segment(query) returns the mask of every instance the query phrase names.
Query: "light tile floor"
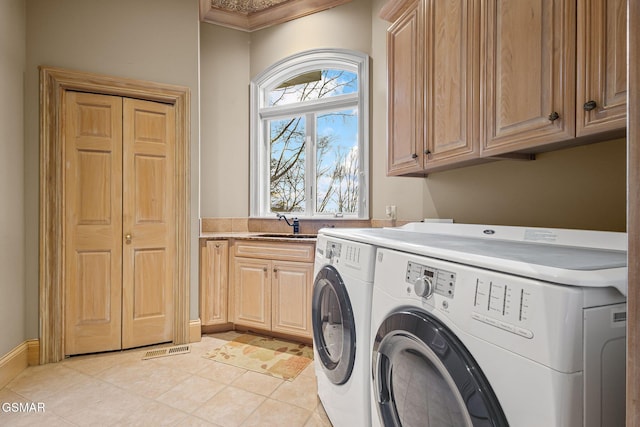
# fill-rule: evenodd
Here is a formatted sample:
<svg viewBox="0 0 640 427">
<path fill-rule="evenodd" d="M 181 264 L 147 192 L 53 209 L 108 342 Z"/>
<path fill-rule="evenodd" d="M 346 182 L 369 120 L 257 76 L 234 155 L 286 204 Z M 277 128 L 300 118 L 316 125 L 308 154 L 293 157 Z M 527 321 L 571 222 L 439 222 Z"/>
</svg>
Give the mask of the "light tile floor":
<svg viewBox="0 0 640 427">
<path fill-rule="evenodd" d="M 31 402 L 44 404 L 44 412 L 23 413 L 7 411 L 0 407 L 0 426 L 171 426 L 208 426 L 231 427 L 241 426 L 316 427 L 331 427 L 330 423 L 317 397 L 316 377 L 311 363 L 294 381 L 285 381 L 203 358 L 207 352 L 222 345 L 235 336 L 234 332 L 204 336 L 201 342 L 191 344 L 191 353 L 146 360 L 141 359 L 148 348 L 120 352 L 70 358 L 60 363 L 29 367 L 0 391 L 0 405 Z"/>
</svg>

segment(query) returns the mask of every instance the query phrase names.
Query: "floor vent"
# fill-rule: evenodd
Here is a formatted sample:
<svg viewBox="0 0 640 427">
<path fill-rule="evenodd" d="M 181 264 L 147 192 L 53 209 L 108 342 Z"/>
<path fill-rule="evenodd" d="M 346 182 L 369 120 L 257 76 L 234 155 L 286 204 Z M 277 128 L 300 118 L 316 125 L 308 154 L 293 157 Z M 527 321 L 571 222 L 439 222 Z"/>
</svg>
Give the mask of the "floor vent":
<svg viewBox="0 0 640 427">
<path fill-rule="evenodd" d="M 189 353 L 190 351 L 190 345 L 180 345 L 178 346 L 170 347 L 153 350 L 147 351 L 144 355 L 142 359 L 143 360 L 162 357 L 175 355 Z"/>
</svg>

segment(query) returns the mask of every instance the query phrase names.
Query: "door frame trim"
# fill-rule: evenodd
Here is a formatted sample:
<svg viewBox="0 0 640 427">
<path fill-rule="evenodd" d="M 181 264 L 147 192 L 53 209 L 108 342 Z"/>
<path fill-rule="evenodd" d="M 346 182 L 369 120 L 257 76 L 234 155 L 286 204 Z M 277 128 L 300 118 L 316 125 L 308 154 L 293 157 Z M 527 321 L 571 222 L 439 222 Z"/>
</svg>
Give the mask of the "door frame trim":
<svg viewBox="0 0 640 427">
<path fill-rule="evenodd" d="M 186 87 L 122 78 L 45 66 L 40 66 L 40 152 L 39 239 L 39 315 L 40 337 L 40 364 L 58 362 L 64 358 L 64 218 L 64 201 L 62 111 L 63 92 L 69 90 L 127 97 L 164 103 L 174 105 L 176 113 L 176 172 L 174 177 L 176 188 L 176 267 L 174 281 L 174 344 L 189 343 L 190 225 L 190 89 Z"/>
</svg>

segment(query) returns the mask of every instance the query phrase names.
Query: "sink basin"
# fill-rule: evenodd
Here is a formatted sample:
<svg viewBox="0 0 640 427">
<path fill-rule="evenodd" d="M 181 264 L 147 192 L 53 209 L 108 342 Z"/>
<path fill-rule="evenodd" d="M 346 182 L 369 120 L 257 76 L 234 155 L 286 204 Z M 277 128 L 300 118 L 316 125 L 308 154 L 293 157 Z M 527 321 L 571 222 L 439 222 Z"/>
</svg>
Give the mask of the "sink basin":
<svg viewBox="0 0 640 427">
<path fill-rule="evenodd" d="M 260 237 L 282 238 L 298 238 L 302 239 L 307 238 L 316 238 L 317 236 L 313 234 L 304 234 L 282 233 L 262 233 L 255 236 Z"/>
</svg>

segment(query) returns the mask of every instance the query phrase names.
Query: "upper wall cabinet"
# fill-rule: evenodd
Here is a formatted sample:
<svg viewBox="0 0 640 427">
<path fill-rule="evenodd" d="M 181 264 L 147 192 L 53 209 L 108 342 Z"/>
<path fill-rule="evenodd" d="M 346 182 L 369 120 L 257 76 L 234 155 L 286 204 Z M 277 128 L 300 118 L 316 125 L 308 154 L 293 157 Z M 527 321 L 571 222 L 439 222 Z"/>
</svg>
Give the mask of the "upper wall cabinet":
<svg viewBox="0 0 640 427">
<path fill-rule="evenodd" d="M 422 172 L 424 135 L 424 89 L 424 1 L 414 1 L 409 10 L 390 27 L 387 33 L 388 81 L 388 173 L 392 175 L 404 175 Z"/>
<path fill-rule="evenodd" d="M 426 147 L 424 161 L 424 167 L 427 172 L 440 169 L 454 163 L 458 164 L 478 158 L 478 148 L 480 108 L 479 89 L 480 13 L 479 2 L 472 0 L 429 1 L 426 12 L 428 23 L 426 27 L 426 112 Z"/>
<path fill-rule="evenodd" d="M 485 2 L 466 0 L 391 0 L 382 9 L 379 16 L 392 22 L 387 34 L 388 48 L 389 119 L 388 128 L 388 175 L 422 175 L 429 172 L 466 165 L 515 153 L 534 153 L 563 147 L 569 144 L 599 141 L 622 135 L 626 125 L 626 0 L 549 1 L 545 0 L 489 0 Z"/>
<path fill-rule="evenodd" d="M 479 57 L 480 13 L 478 2 L 467 0 L 448 0 L 444 1 L 417 1 L 412 3 L 390 28 L 387 35 L 388 47 L 388 82 L 389 94 L 388 137 L 389 143 L 388 170 L 391 175 L 421 174 L 464 162 L 477 160 L 479 151 Z"/>
<path fill-rule="evenodd" d="M 620 129 L 626 126 L 627 74 L 627 46 L 626 42 L 627 0 L 583 0 L 578 2 L 577 77 L 577 101 L 576 134 L 580 136 Z"/>
<path fill-rule="evenodd" d="M 482 155 L 495 155 L 532 148 L 573 138 L 575 123 L 575 1 L 525 0 L 494 0 L 486 2 L 486 24 L 483 37 L 485 41 L 484 64 L 485 133 L 482 148 Z"/>
</svg>

